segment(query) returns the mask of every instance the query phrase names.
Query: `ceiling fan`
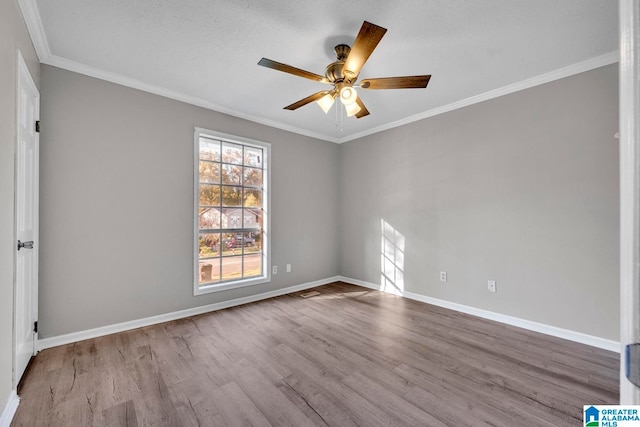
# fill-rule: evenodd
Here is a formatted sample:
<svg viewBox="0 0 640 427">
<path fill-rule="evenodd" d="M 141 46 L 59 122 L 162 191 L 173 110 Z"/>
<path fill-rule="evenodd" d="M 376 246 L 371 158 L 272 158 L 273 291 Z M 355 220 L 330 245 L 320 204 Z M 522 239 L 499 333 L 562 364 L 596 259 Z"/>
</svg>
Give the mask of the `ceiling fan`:
<svg viewBox="0 0 640 427">
<path fill-rule="evenodd" d="M 261 59 L 258 64 L 262 66 L 319 82 L 333 85 L 332 90 L 324 90 L 316 93 L 285 107 L 286 110 L 295 110 L 314 101 L 327 113 L 338 96 L 344 105 L 348 116 L 364 117 L 370 114 L 353 86 L 365 89 L 391 89 L 414 88 L 426 88 L 432 75 L 427 75 L 362 79 L 358 87 L 356 83 L 361 69 L 388 29 L 386 29 L 366 21 L 365 20 L 352 47 L 341 43 L 334 48 L 338 59 L 326 67 L 325 76 L 323 76 L 265 58 Z"/>
</svg>

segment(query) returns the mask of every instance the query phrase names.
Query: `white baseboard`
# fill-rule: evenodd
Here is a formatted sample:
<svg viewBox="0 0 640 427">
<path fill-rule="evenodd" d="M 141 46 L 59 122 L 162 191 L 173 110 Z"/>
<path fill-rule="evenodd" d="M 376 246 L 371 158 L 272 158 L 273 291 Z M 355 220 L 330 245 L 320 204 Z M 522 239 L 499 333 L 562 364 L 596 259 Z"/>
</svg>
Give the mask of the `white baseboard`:
<svg viewBox="0 0 640 427">
<path fill-rule="evenodd" d="M 14 416 L 19 404 L 19 398 L 15 390 L 12 390 L 7 400 L 7 402 L 0 416 L 0 427 L 10 427 L 11 422 Z"/>
<path fill-rule="evenodd" d="M 338 276 L 329 278 L 249 296 L 197 307 L 115 324 L 38 340 L 37 345 L 38 351 L 53 347 L 134 329 L 205 313 L 219 310 L 275 297 L 335 282 L 341 280 Z"/>
<path fill-rule="evenodd" d="M 406 291 L 390 292 L 391 293 L 422 302 L 487 319 L 518 327 L 552 336 L 561 338 L 607 350 L 620 353 L 621 349 L 619 342 L 553 326 L 523 319 L 473 307 L 426 296 Z M 381 286 L 372 283 L 346 277 L 340 276 L 340 280 L 344 282 L 376 290 L 386 292 Z"/>
<path fill-rule="evenodd" d="M 335 276 L 329 278 L 245 297 L 145 318 L 87 330 L 53 337 L 41 339 L 37 342 L 37 349 L 39 350 L 138 328 L 241 305 L 308 289 L 337 281 L 341 281 L 384 292 L 379 285 L 343 276 Z M 532 321 L 426 296 L 406 291 L 392 293 L 411 299 L 495 321 L 588 345 L 620 353 L 620 343 L 615 341 Z M 4 427 L 1 421 L 0 427 Z"/>
</svg>

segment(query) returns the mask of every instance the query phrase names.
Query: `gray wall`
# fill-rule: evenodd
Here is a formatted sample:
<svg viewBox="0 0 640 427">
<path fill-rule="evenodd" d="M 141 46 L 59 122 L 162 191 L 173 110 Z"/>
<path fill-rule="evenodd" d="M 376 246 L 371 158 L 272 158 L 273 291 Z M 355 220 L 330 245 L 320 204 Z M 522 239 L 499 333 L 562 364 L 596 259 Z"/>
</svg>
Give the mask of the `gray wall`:
<svg viewBox="0 0 640 427">
<path fill-rule="evenodd" d="M 0 414 L 4 408 L 12 388 L 13 344 L 14 261 L 15 246 L 14 217 L 14 159 L 16 131 L 16 111 L 17 49 L 21 51 L 37 85 L 39 85 L 39 69 L 38 60 L 15 0 L 0 1 Z"/>
<path fill-rule="evenodd" d="M 45 338 L 203 305 L 335 276 L 338 272 L 337 231 L 338 145 L 290 133 L 49 66 L 42 66 L 42 88 L 40 270 L 40 336 Z M 272 143 L 272 262 L 280 266 L 279 272 L 268 284 L 193 297 L 192 290 L 193 131 L 196 126 Z M 292 263 L 293 273 L 285 273 L 285 263 Z"/>
<path fill-rule="evenodd" d="M 40 304 L 41 337 L 49 337 L 221 301 L 338 275 L 380 283 L 380 226 L 382 218 L 404 236 L 403 287 L 408 291 L 606 338 L 618 340 L 618 147 L 613 135 L 617 130 L 617 67 L 612 65 L 475 105 L 341 145 L 311 139 L 48 66 L 42 66 L 41 229 Z M 273 262 L 282 268 L 270 284 L 194 297 L 191 286 L 192 133 L 194 125 L 272 143 Z M 498 282 L 498 293 L 490 294 L 485 287 L 489 278 Z M 438 282 L 438 271 L 448 271 L 448 283 Z M 283 273 L 283 264 L 293 263 L 293 273 Z"/>
<path fill-rule="evenodd" d="M 618 90 L 617 65 L 611 65 L 340 145 L 340 273 L 345 276 L 378 284 L 381 280 L 381 218 L 405 236 L 404 261 L 404 290 L 614 340 L 619 339 L 619 240 L 618 143 L 614 136 L 618 129 Z M 488 280 L 497 280 L 498 293 L 486 291 Z M 448 283 L 439 282 L 439 270 L 448 272 Z"/>
</svg>

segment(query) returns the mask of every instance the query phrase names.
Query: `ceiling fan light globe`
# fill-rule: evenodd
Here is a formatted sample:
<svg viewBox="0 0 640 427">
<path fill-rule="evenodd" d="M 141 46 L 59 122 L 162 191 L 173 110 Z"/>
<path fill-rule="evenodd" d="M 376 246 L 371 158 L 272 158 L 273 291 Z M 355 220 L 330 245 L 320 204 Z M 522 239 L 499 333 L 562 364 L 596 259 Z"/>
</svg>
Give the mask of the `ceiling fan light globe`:
<svg viewBox="0 0 640 427">
<path fill-rule="evenodd" d="M 335 99 L 330 93 L 325 95 L 317 101 L 316 102 L 325 113 L 326 115 L 334 103 Z"/>
<path fill-rule="evenodd" d="M 361 107 L 356 103 L 355 102 L 350 104 L 345 105 L 345 109 L 348 117 L 351 117 L 361 111 Z"/>
<path fill-rule="evenodd" d="M 352 104 L 356 102 L 358 96 L 356 91 L 353 87 L 349 86 L 344 86 L 340 91 L 340 99 L 342 103 L 346 106 Z"/>
</svg>

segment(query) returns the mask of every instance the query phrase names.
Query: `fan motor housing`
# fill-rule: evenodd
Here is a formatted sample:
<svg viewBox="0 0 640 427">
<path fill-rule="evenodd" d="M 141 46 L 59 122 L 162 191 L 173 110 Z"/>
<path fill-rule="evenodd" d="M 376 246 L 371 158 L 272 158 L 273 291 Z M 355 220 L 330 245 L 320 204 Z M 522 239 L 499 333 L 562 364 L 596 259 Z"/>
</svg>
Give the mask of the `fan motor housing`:
<svg viewBox="0 0 640 427">
<path fill-rule="evenodd" d="M 325 75 L 330 82 L 334 83 L 342 81 L 344 78 L 342 74 L 342 69 L 345 61 L 337 61 L 328 65 L 325 72 Z"/>
<path fill-rule="evenodd" d="M 343 44 L 335 45 L 335 49 L 337 60 L 326 67 L 325 74 L 328 80 L 332 83 L 339 83 L 344 81 L 344 77 L 342 73 L 342 69 L 345 61 L 349 54 L 351 49 L 349 45 Z"/>
</svg>

